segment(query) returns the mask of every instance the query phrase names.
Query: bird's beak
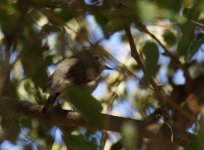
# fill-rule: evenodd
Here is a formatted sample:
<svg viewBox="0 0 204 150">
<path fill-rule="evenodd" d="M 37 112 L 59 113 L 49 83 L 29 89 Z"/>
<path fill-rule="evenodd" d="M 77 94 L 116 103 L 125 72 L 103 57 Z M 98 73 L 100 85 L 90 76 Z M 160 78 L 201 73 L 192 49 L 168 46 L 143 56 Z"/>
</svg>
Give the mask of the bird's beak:
<svg viewBox="0 0 204 150">
<path fill-rule="evenodd" d="M 105 69 L 108 70 L 114 70 L 114 69 L 108 66 L 105 66 Z"/>
</svg>

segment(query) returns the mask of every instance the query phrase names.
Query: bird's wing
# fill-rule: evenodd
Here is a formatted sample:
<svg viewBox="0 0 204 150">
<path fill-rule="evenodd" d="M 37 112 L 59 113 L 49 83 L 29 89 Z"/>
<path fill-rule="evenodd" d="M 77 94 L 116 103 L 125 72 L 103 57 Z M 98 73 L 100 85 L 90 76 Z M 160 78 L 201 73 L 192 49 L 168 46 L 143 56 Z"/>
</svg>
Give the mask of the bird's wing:
<svg viewBox="0 0 204 150">
<path fill-rule="evenodd" d="M 78 59 L 74 58 L 67 58 L 62 61 L 57 65 L 55 70 L 54 73 L 50 76 L 47 84 L 47 88 L 49 92 L 53 93 L 53 92 L 57 93 L 61 92 L 64 88 L 72 85 L 73 83 L 72 79 L 70 78 L 66 78 L 67 73 L 70 71 L 70 67 L 71 68 L 77 64 Z"/>
</svg>

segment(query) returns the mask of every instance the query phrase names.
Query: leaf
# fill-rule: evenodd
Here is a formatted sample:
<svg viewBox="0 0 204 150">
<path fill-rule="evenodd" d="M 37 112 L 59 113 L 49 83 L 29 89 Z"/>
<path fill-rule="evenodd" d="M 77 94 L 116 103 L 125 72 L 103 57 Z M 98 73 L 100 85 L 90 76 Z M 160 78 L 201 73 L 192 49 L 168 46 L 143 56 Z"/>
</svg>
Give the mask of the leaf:
<svg viewBox="0 0 204 150">
<path fill-rule="evenodd" d="M 23 116 L 19 118 L 19 120 L 20 124 L 24 127 L 28 127 L 28 128 L 32 126 L 32 120 L 29 118 Z"/>
<path fill-rule="evenodd" d="M 130 122 L 125 123 L 122 127 L 122 141 L 124 145 L 127 149 L 127 150 L 131 150 L 136 149 L 137 133 L 137 132 L 136 128 L 134 124 Z"/>
<path fill-rule="evenodd" d="M 26 41 L 25 41 L 21 57 L 21 61 L 23 66 L 23 68 L 27 77 L 30 77 L 36 84 L 42 88 L 44 88 L 45 85 L 48 77 L 47 78 L 46 68 L 47 70 L 46 66 L 45 61 L 44 61 L 42 53 L 43 53 L 43 49 L 42 48 L 39 40 L 37 36 L 35 38 L 35 34 L 31 33 L 29 34 L 33 34 L 33 38 L 29 39 Z"/>
<path fill-rule="evenodd" d="M 182 1 L 178 0 L 167 1 L 161 0 L 157 0 L 155 1 L 160 8 L 165 8 L 170 9 L 176 12 L 180 10 L 182 6 Z"/>
<path fill-rule="evenodd" d="M 193 19 L 191 20 L 195 20 L 199 17 L 200 13 L 198 9 L 197 10 L 197 5 L 194 5 L 193 8 L 189 9 L 188 11 L 184 11 L 184 13 L 186 17 L 187 19 L 188 17 L 188 21 L 184 24 L 180 25 L 180 26 L 182 33 L 182 37 L 178 46 L 178 54 L 182 55 L 186 55 L 187 54 L 189 49 L 191 45 L 191 43 L 194 39 L 195 35 L 195 28 L 194 24 L 189 20 Z"/>
<path fill-rule="evenodd" d="M 189 62 L 192 58 L 198 51 L 201 46 L 204 42 L 204 35 L 203 34 L 199 34 L 196 39 L 192 42 L 188 52 L 187 55 L 187 59 Z"/>
<path fill-rule="evenodd" d="M 99 14 L 95 15 L 95 18 L 97 22 L 103 30 L 104 34 L 106 38 L 109 38 L 110 35 L 114 33 L 123 29 L 123 25 L 120 19 L 121 18 L 115 18 L 114 20 L 111 18 L 115 17 L 111 15 L 110 16 L 100 15 L 102 14 Z"/>
<path fill-rule="evenodd" d="M 191 44 L 192 40 L 194 36 L 194 29 L 191 22 L 187 22 L 186 24 L 182 25 L 181 30 L 182 28 L 182 34 L 183 34 L 181 39 L 178 45 L 178 54 L 182 55 L 186 55 L 187 51 L 189 48 Z"/>
<path fill-rule="evenodd" d="M 95 15 L 95 18 L 98 24 L 103 27 L 103 26 L 107 25 L 110 20 L 109 20 L 107 16 L 101 15 Z"/>
<path fill-rule="evenodd" d="M 57 17 L 61 18 L 64 22 L 66 22 L 70 20 L 75 17 L 79 16 L 81 14 L 75 10 L 77 9 L 69 8 L 64 8 L 66 9 L 62 9 L 58 11 L 54 11 L 54 13 Z"/>
<path fill-rule="evenodd" d="M 6 34 L 13 34 L 12 31 L 13 33 L 13 28 L 16 27 L 16 22 L 19 16 L 19 13 L 18 12 L 15 8 L 11 6 L 6 6 L 8 7 L 2 7 L 5 9 L 0 9 L 0 26 L 2 31 Z"/>
<path fill-rule="evenodd" d="M 156 6 L 154 3 L 147 1 L 138 1 L 137 4 L 138 13 L 140 17 L 143 21 L 152 21 L 157 16 L 158 12 L 157 4 Z M 148 11 L 148 16 L 147 14 Z"/>
<path fill-rule="evenodd" d="M 204 149 L 204 142 L 203 144 L 204 132 L 202 126 L 197 136 L 195 136 L 185 148 L 185 150 L 200 150 Z M 202 123 L 201 125 L 203 125 Z"/>
<path fill-rule="evenodd" d="M 170 47 L 175 45 L 176 43 L 176 38 L 173 32 L 169 30 L 165 30 L 162 36 L 163 36 L 163 38 L 167 45 L 170 46 Z"/>
<path fill-rule="evenodd" d="M 100 103 L 84 88 L 80 88 L 80 87 L 73 86 L 66 89 L 65 95 L 70 101 L 77 109 L 78 110 L 82 113 L 82 115 L 86 117 L 86 119 L 92 123 L 96 126 L 98 127 L 102 127 L 102 116 L 100 112 L 102 111 L 102 107 Z"/>
<path fill-rule="evenodd" d="M 144 74 L 143 81 L 146 83 L 144 84 L 148 84 L 153 76 L 155 75 L 157 68 L 157 64 L 159 57 L 159 51 L 157 45 L 153 42 L 147 41 L 149 42 L 146 42 L 145 46 L 144 46 L 142 51 L 143 51 L 145 58 L 145 64 L 146 68 Z"/>
</svg>

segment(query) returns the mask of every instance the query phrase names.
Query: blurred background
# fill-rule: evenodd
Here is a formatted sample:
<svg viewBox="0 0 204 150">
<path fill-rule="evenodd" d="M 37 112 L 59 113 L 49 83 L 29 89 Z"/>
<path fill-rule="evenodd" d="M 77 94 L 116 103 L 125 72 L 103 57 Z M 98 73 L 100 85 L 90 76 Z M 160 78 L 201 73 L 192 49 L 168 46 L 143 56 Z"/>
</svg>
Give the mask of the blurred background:
<svg viewBox="0 0 204 150">
<path fill-rule="evenodd" d="M 102 73 L 99 85 L 92 94 L 100 103 L 103 107 L 103 113 L 135 119 L 144 120 L 158 109 L 159 105 L 151 84 L 152 76 L 163 91 L 164 98 L 170 115 L 180 128 L 191 133 L 201 135 L 193 139 L 185 148 L 200 150 L 204 148 L 202 140 L 203 134 L 202 124 L 204 80 L 204 49 L 203 45 L 204 37 L 203 32 L 204 24 L 204 1 L 198 0 L 173 0 L 169 1 L 157 0 L 63 0 L 0 0 L 0 95 L 16 98 L 20 101 L 27 101 L 37 104 L 44 104 L 48 94 L 43 91 L 49 77 L 53 72 L 57 63 L 67 57 L 71 56 L 84 49 L 91 48 L 102 52 L 107 58 L 107 64 L 114 70 L 106 70 Z M 29 149 L 50 149 L 54 150 L 79 149 L 95 150 L 104 149 L 108 150 L 117 146 L 129 149 L 165 149 L 160 145 L 161 141 L 155 143 L 137 137 L 137 128 L 128 123 L 123 126 L 120 133 L 108 131 L 98 131 L 79 127 L 70 131 L 63 131 L 57 127 L 49 127 L 34 118 L 14 113 L 0 111 L 0 149 L 5 150 L 10 149 L 14 150 Z M 131 55 L 128 36 L 125 30 L 124 24 L 130 28 L 138 52 L 146 67 L 145 72 Z M 153 123 L 156 131 L 166 123 L 161 116 Z M 184 149 L 176 145 L 170 143 L 169 149 Z M 63 108 L 70 109 L 69 103 L 64 103 Z M 83 105 L 87 105 L 85 97 Z M 95 106 L 87 106 L 91 108 Z"/>
</svg>

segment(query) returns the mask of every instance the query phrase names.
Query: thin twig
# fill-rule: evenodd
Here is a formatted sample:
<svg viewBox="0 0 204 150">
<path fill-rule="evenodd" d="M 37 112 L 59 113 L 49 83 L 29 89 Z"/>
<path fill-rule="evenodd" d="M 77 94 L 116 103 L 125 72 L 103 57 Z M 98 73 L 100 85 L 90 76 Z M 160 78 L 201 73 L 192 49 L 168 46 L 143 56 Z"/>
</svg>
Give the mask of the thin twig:
<svg viewBox="0 0 204 150">
<path fill-rule="evenodd" d="M 203 30 L 204 28 L 204 24 L 201 23 L 194 20 L 191 20 L 192 23 L 198 27 L 202 28 Z"/>
<path fill-rule="evenodd" d="M 106 143 L 107 137 L 108 139 L 108 135 L 107 131 L 103 131 L 102 134 L 100 142 L 100 150 L 104 150 L 104 148 Z"/>
<path fill-rule="evenodd" d="M 130 28 L 126 22 L 125 20 L 120 13 L 119 11 L 118 14 L 122 21 L 124 25 L 124 29 L 129 42 L 131 53 L 131 55 L 136 61 L 143 71 L 144 72 L 146 72 L 146 67 L 144 63 L 137 50 Z M 166 106 L 165 100 L 164 100 L 162 88 L 158 85 L 157 85 L 156 81 L 152 78 L 151 79 L 151 84 L 153 88 L 155 95 L 159 103 L 160 109 L 163 117 L 166 123 L 173 126 L 174 124 L 168 113 Z M 124 7 L 119 4 L 119 9 L 123 9 Z"/>
</svg>

